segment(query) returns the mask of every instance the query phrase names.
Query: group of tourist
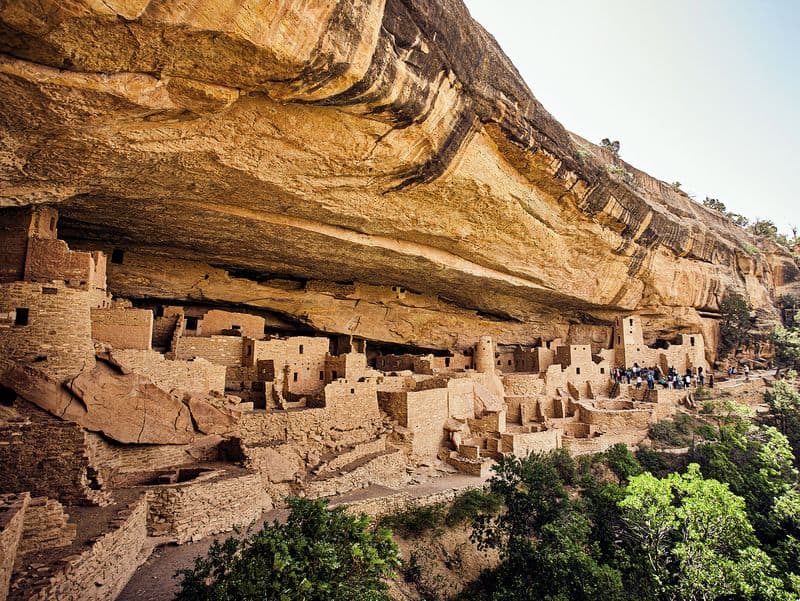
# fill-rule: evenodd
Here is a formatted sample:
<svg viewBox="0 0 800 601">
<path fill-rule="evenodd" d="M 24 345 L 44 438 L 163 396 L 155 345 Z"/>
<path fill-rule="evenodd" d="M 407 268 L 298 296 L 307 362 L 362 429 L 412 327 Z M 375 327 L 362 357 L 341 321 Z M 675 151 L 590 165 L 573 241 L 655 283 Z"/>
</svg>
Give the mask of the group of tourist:
<svg viewBox="0 0 800 601">
<path fill-rule="evenodd" d="M 641 389 L 644 384 L 651 390 L 655 389 L 656 385 L 660 385 L 665 389 L 683 389 L 694 388 L 707 385 L 713 388 L 714 384 L 714 373 L 709 373 L 707 378 L 703 367 L 699 367 L 694 370 L 687 368 L 686 373 L 681 376 L 674 367 L 670 367 L 665 375 L 658 367 L 641 367 L 635 362 L 632 368 L 615 368 L 611 375 L 613 381 L 617 384 L 625 383 L 629 385 L 634 384 L 637 389 Z"/>
<path fill-rule="evenodd" d="M 736 366 L 732 366 L 728 368 L 728 373 L 729 379 L 740 374 L 739 370 Z M 749 377 L 750 371 L 749 365 L 745 364 L 742 369 L 742 373 L 743 373 L 746 381 L 749 381 Z"/>
</svg>

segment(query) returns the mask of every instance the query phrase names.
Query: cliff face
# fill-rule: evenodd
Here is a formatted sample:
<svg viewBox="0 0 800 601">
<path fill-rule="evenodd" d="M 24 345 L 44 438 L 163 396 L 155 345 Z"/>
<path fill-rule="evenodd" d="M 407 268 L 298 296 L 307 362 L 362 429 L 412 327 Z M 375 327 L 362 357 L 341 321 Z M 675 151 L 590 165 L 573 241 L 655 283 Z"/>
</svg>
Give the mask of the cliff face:
<svg viewBox="0 0 800 601">
<path fill-rule="evenodd" d="M 466 346 L 488 331 L 502 343 L 529 342 L 538 335 L 572 335 L 577 339 L 597 339 L 615 314 L 641 312 L 650 330 L 702 329 L 713 338 L 713 316 L 726 289 L 742 291 L 769 317 L 776 295 L 799 288 L 800 274 L 790 254 L 774 246 L 748 252 L 754 241 L 724 218 L 569 132 L 542 108 L 491 36 L 472 20 L 460 0 L 310 1 L 172 0 L 45 0 L 36 3 L 8 0 L 0 5 L 0 136 L 0 206 L 58 203 L 61 235 L 76 247 L 124 249 L 137 260 L 111 266 L 108 286 L 117 295 L 248 305 L 323 330 L 433 347 Z"/>
</svg>

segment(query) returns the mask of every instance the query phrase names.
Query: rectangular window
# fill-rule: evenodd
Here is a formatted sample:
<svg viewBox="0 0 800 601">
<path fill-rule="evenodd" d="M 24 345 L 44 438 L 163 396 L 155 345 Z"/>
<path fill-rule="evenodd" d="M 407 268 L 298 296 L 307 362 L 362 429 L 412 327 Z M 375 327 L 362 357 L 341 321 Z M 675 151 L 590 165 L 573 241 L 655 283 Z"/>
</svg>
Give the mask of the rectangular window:
<svg viewBox="0 0 800 601">
<path fill-rule="evenodd" d="M 42 290 L 42 294 L 49 295 L 55 295 L 59 292 L 57 288 L 49 287 L 43 287 Z"/>
<path fill-rule="evenodd" d="M 695 346 L 695 339 L 694 337 L 690 337 L 690 342 L 691 346 Z"/>
<path fill-rule="evenodd" d="M 445 358 L 445 365 L 446 367 L 450 367 L 450 358 Z"/>
<path fill-rule="evenodd" d="M 605 374 L 605 368 L 600 367 L 602 368 L 600 368 L 600 373 L 603 374 Z"/>
<path fill-rule="evenodd" d="M 298 374 L 299 373 L 295 372 L 293 374 L 293 381 L 296 382 L 298 381 Z"/>
<path fill-rule="evenodd" d="M 512 361 L 510 360 L 507 361 L 508 366 L 511 366 L 512 365 Z"/>
<path fill-rule="evenodd" d="M 198 326 L 198 318 L 196 317 L 186 317 L 186 324 L 185 326 L 187 330 L 196 331 Z"/>
<path fill-rule="evenodd" d="M 299 354 L 303 354 L 304 352 L 304 345 L 300 344 L 302 345 L 299 345 Z"/>
<path fill-rule="evenodd" d="M 120 249 L 113 249 L 111 259 L 111 263 L 116 264 L 122 264 L 124 256 L 124 251 Z"/>
<path fill-rule="evenodd" d="M 633 319 L 630 319 L 629 321 L 631 327 L 632 325 L 633 327 L 634 323 Z"/>
<path fill-rule="evenodd" d="M 324 380 L 324 371 L 320 371 L 319 374 L 319 378 L 320 380 Z"/>
<path fill-rule="evenodd" d="M 25 326 L 29 324 L 29 308 L 16 308 L 15 313 L 15 326 Z"/>
<path fill-rule="evenodd" d="M 576 374 L 579 375 L 580 375 L 581 371 L 579 367 L 576 367 Z"/>
</svg>

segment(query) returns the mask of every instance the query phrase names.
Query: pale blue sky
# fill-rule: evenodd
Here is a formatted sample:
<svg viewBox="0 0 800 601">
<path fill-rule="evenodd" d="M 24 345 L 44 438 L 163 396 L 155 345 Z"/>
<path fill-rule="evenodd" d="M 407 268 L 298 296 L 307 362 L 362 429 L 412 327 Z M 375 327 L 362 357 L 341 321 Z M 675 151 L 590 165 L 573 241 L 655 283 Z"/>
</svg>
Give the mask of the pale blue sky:
<svg viewBox="0 0 800 601">
<path fill-rule="evenodd" d="M 681 181 L 685 190 L 700 200 L 708 196 L 719 198 L 732 210 L 752 218 L 770 218 L 787 234 L 791 224 L 800 226 L 800 205 L 796 188 L 800 162 L 800 1 L 708 0 L 465 0 L 470 12 L 498 41 L 542 104 L 568 129 L 596 143 L 604 137 L 621 140 L 621 157 L 665 182 Z"/>
</svg>

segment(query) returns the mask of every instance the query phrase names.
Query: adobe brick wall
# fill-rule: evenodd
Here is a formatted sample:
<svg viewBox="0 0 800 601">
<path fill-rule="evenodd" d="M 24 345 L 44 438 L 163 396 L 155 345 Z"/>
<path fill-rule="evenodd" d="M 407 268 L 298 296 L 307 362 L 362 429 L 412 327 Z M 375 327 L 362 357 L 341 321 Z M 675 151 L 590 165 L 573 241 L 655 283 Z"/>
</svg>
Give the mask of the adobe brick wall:
<svg viewBox="0 0 800 601">
<path fill-rule="evenodd" d="M 36 497 L 31 499 L 25 515 L 22 538 L 17 550 L 18 556 L 33 552 L 38 552 L 53 548 L 68 546 L 74 541 L 77 530 L 77 524 L 68 522 L 69 515 L 65 513 L 63 505 L 56 500 L 45 497 Z"/>
<path fill-rule="evenodd" d="M 243 338 L 236 336 L 214 336 L 210 337 L 182 336 L 176 341 L 175 358 L 182 360 L 189 360 L 199 357 L 218 365 L 229 366 L 242 366 Z"/>
<path fill-rule="evenodd" d="M 256 315 L 220 310 L 208 310 L 199 321 L 199 329 L 198 334 L 202 336 L 222 335 L 225 330 L 232 330 L 234 325 L 239 326 L 242 336 L 258 339 L 264 338 L 265 318 Z"/>
<path fill-rule="evenodd" d="M 117 307 L 111 308 L 96 308 L 91 310 L 92 334 L 93 339 L 110 345 L 115 349 L 131 349 L 150 350 L 153 333 L 153 314 L 151 310 Z"/>
<path fill-rule="evenodd" d="M 0 495 L 0 601 L 6 601 L 9 585 L 23 530 L 24 518 L 30 497 L 28 493 L 23 493 L 19 495 Z"/>
<path fill-rule="evenodd" d="M 146 558 L 146 554 L 142 552 L 147 538 L 147 501 L 142 497 L 118 513 L 111 523 L 112 529 L 92 542 L 89 548 L 79 554 L 67 557 L 64 561 L 47 566 L 44 571 L 35 570 L 20 573 L 12 584 L 9 601 L 114 601 L 136 569 Z"/>
<path fill-rule="evenodd" d="M 3 350 L 0 360 L 0 371 L 8 368 L 16 362 L 29 361 L 38 357 L 47 357 L 36 366 L 55 379 L 62 380 L 77 374 L 85 367 L 93 366 L 95 353 L 91 337 L 90 292 L 69 288 L 61 284 L 43 284 L 24 282 L 0 284 L 0 346 Z M 16 308 L 28 308 L 29 316 L 27 325 L 14 325 Z"/>
<path fill-rule="evenodd" d="M 109 502 L 109 493 L 97 488 L 102 480 L 96 475 L 96 471 L 90 460 L 84 430 L 73 422 L 45 421 L 46 422 L 8 423 L 0 426 L 0 492 L 12 492 L 29 491 L 34 495 L 55 498 L 67 504 L 88 505 L 103 505 Z"/>
<path fill-rule="evenodd" d="M 95 270 L 94 259 L 91 253 L 70 251 L 67 243 L 61 240 L 53 239 L 31 238 L 28 242 L 24 279 L 28 281 L 45 282 L 60 280 L 67 282 L 73 287 L 89 290 L 93 284 Z"/>
<path fill-rule="evenodd" d="M 376 385 L 373 381 L 359 382 L 347 380 L 333 382 L 325 386 L 325 411 L 330 427 L 342 430 L 353 429 L 367 422 L 380 419 L 381 415 L 378 405 Z"/>
<path fill-rule="evenodd" d="M 537 374 L 505 374 L 502 379 L 506 395 L 511 396 L 535 396 L 545 393 L 545 382 L 543 378 Z"/>
<path fill-rule="evenodd" d="M 149 511 L 147 523 L 149 532 L 154 536 L 170 536 L 179 544 L 202 538 L 209 535 L 232 530 L 236 526 L 248 526 L 261 516 L 262 511 L 273 508 L 272 501 L 263 488 L 261 478 L 258 474 L 238 470 L 232 474 L 223 474 L 209 479 L 192 481 L 181 484 L 151 487 L 147 492 Z"/>
<path fill-rule="evenodd" d="M 177 388 L 188 392 L 203 393 L 211 391 L 224 392 L 225 388 L 226 369 L 225 365 L 216 365 L 202 358 L 198 358 L 190 361 L 180 360 L 169 360 L 162 354 L 155 351 L 127 349 L 129 350 L 115 350 L 112 354 L 113 358 L 126 368 L 150 378 L 154 384 L 167 391 Z"/>
</svg>

